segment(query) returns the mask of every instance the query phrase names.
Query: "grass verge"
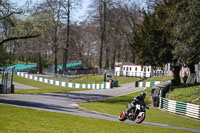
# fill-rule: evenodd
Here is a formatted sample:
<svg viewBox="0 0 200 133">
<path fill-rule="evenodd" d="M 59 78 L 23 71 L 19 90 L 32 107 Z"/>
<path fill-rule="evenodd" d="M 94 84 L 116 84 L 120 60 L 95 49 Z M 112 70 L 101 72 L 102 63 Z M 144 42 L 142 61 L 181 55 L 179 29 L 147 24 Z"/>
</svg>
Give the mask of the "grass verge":
<svg viewBox="0 0 200 133">
<path fill-rule="evenodd" d="M 172 91 L 167 94 L 167 98 L 178 101 L 186 102 L 196 104 L 200 104 L 200 87 L 199 85 L 193 86 L 192 86 L 183 85 L 179 87 L 175 87 L 174 90 L 175 91 Z"/>
<path fill-rule="evenodd" d="M 141 93 L 142 92 L 138 92 L 118 97 L 109 99 L 103 101 L 86 103 L 80 103 L 80 106 L 88 110 L 97 111 L 95 112 L 105 113 L 111 115 L 117 116 L 117 118 L 119 114 L 122 110 L 126 109 L 126 105 L 131 102 L 133 98 Z M 148 111 L 147 109 L 147 113 L 145 121 L 150 122 L 163 124 L 167 124 L 169 125 L 183 127 L 189 128 L 200 129 L 200 121 L 198 120 L 193 120 L 189 118 L 182 117 L 175 114 L 171 114 L 168 112 L 164 111 L 154 108 L 150 107 L 150 108 Z M 150 88 L 146 89 L 148 90 L 142 91 L 147 93 L 147 96 L 145 100 L 146 103 L 149 104 L 151 103 Z"/>
<path fill-rule="evenodd" d="M 14 78 L 14 82 L 26 85 L 36 87 L 40 89 L 15 89 L 15 93 L 21 93 L 19 94 L 30 93 L 45 93 L 60 92 L 78 91 L 82 91 L 87 89 L 84 89 L 70 88 L 64 87 L 53 85 L 48 84 L 37 81 L 31 80 L 23 77 L 17 76 L 15 74 Z"/>
<path fill-rule="evenodd" d="M 118 82 L 118 85 L 120 85 L 128 83 L 135 82 L 140 80 L 140 78 L 124 77 L 119 77 L 117 78 Z"/>
<path fill-rule="evenodd" d="M 52 79 L 54 80 L 61 81 L 75 83 L 90 84 L 96 83 L 97 84 L 102 84 L 104 80 L 104 76 L 102 75 L 93 75 L 89 74 L 91 75 L 81 75 L 74 77 L 67 78 L 53 77 L 45 77 L 43 78 Z M 119 85 L 128 83 L 133 82 L 140 80 L 140 78 L 124 77 L 117 77 L 118 83 Z M 113 79 L 114 81 L 114 76 Z"/>
<path fill-rule="evenodd" d="M 0 109 L 1 107 L 0 114 L 0 133 L 133 133 L 131 132 L 138 133 L 172 133 L 170 132 L 177 133 L 192 133 L 188 131 L 187 131 L 171 129 L 155 127 L 145 126 L 143 125 L 131 124 L 119 122 L 113 122 L 99 119 L 82 117 L 78 116 L 70 115 L 66 114 L 35 110 L 31 109 L 22 108 L 0 104 Z"/>
<path fill-rule="evenodd" d="M 153 77 L 149 78 L 141 82 L 145 82 L 156 81 L 168 81 L 173 79 L 173 77 Z"/>
<path fill-rule="evenodd" d="M 94 83 L 98 84 L 102 84 L 104 80 L 104 77 L 101 75 L 93 75 L 90 74 L 86 75 L 80 75 L 73 77 L 63 78 L 65 77 L 48 77 L 44 76 L 46 77 L 40 75 L 36 75 L 36 76 L 43 77 L 49 79 L 60 81 L 74 83 L 89 84 L 94 84 Z"/>
</svg>

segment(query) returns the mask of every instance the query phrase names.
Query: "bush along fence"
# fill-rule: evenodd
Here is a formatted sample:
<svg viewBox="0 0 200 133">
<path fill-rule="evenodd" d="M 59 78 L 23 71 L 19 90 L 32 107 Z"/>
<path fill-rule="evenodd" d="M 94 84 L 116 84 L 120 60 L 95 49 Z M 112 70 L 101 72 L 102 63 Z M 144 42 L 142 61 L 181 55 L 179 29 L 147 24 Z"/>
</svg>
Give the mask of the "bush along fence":
<svg viewBox="0 0 200 133">
<path fill-rule="evenodd" d="M 190 104 L 192 103 L 187 103 L 171 100 L 161 97 L 160 98 L 160 108 L 168 111 L 174 113 L 187 116 L 190 117 L 198 119 L 200 119 L 200 105 Z"/>
<path fill-rule="evenodd" d="M 153 87 L 153 86 L 161 83 L 163 81 L 153 81 L 151 82 L 136 82 L 136 87 Z"/>
<path fill-rule="evenodd" d="M 76 88 L 91 89 L 110 89 L 111 87 L 111 83 L 107 82 L 105 82 L 102 84 L 87 84 L 71 83 L 59 81 L 48 79 L 41 77 L 35 76 L 21 72 L 16 72 L 15 74 L 22 77 L 37 81 L 45 83 L 59 86 L 72 88 Z"/>
</svg>

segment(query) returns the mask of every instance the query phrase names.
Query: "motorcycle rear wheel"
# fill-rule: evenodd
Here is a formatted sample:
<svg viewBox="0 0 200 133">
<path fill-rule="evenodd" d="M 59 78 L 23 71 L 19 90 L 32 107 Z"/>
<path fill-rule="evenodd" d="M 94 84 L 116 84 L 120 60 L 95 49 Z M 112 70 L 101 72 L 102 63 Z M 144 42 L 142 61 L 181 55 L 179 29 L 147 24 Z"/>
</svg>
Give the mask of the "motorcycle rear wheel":
<svg viewBox="0 0 200 133">
<path fill-rule="evenodd" d="M 122 111 L 119 116 L 119 120 L 121 121 L 125 121 L 127 119 L 126 116 L 126 111 Z"/>
<path fill-rule="evenodd" d="M 139 124 L 142 123 L 144 121 L 146 114 L 145 116 L 145 112 L 143 112 L 141 116 L 137 116 L 135 121 L 137 121 L 135 122 Z"/>
</svg>

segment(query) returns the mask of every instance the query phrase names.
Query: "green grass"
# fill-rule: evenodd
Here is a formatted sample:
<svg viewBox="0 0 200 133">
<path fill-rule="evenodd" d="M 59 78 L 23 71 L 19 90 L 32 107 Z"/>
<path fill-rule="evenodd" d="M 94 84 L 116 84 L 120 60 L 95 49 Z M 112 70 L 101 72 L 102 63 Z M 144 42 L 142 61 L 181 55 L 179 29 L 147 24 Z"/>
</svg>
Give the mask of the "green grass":
<svg viewBox="0 0 200 133">
<path fill-rule="evenodd" d="M 175 91 L 172 91 L 167 94 L 167 98 L 178 101 L 187 102 L 196 104 L 200 104 L 200 87 L 199 85 L 193 86 L 189 86 L 183 85 L 179 87 L 175 87 L 174 90 Z"/>
<path fill-rule="evenodd" d="M 168 81 L 173 79 L 173 77 L 152 77 L 147 79 L 143 81 L 142 82 L 156 81 Z"/>
<path fill-rule="evenodd" d="M 81 75 L 74 77 L 70 77 L 69 79 L 65 78 L 55 77 L 46 77 L 44 78 L 51 79 L 61 81 L 69 82 L 74 83 L 92 84 L 93 83 L 102 84 L 104 80 L 104 76 L 102 75 Z M 118 83 L 120 85 L 128 83 L 133 82 L 140 80 L 139 78 L 122 77 L 117 77 Z M 113 76 L 113 80 L 115 80 L 114 78 Z"/>
<path fill-rule="evenodd" d="M 98 112 L 105 113 L 111 115 L 118 116 L 121 111 L 125 109 L 126 109 L 126 105 L 131 102 L 133 98 L 141 93 L 142 92 L 138 92 L 118 97 L 109 99 L 103 101 L 86 103 L 80 103 L 80 106 L 86 109 Z M 200 129 L 200 121 L 198 120 L 194 120 L 180 116 L 179 116 L 175 114 L 171 114 L 168 112 L 159 110 L 159 109 L 154 108 L 150 107 L 150 110 L 147 110 L 147 113 L 145 121 L 150 122 L 170 125 L 183 127 L 190 128 Z M 145 100 L 146 103 L 149 104 L 151 103 L 150 88 L 146 89 L 148 90 L 142 91 L 147 93 L 147 96 Z"/>
<path fill-rule="evenodd" d="M 82 117 L 78 116 L 59 113 L 49 112 L 45 111 L 41 111 L 30 109 L 11 106 L 5 105 L 0 105 L 1 110 L 0 111 L 0 133 L 134 133 L 170 133 L 192 133 L 188 131 L 178 130 L 163 128 L 147 126 L 134 124 L 130 124 L 121 122 L 113 122 L 99 119 Z"/>
<path fill-rule="evenodd" d="M 15 88 L 15 93 L 25 94 L 26 93 L 43 93 L 60 92 L 78 91 L 88 90 L 86 89 L 81 89 L 69 88 L 58 86 L 48 84 L 32 80 L 23 77 L 17 76 L 15 74 L 14 78 L 14 82 L 22 84 L 39 88 L 40 89 L 34 89 L 28 90 L 28 89 L 26 90 L 18 88 Z M 88 75 L 83 76 L 83 75 L 76 79 L 76 78 L 73 79 L 73 83 L 76 83 L 77 80 L 77 83 L 84 83 L 79 81 L 83 80 L 81 81 L 86 81 L 86 80 L 91 82 L 92 83 L 104 83 L 99 81 L 103 81 L 103 76 L 101 75 Z M 134 78 L 122 77 L 118 77 L 118 81 L 119 85 L 128 83 L 137 81 L 140 79 L 138 78 Z M 60 78 L 49 78 L 52 79 L 60 81 L 66 81 L 66 79 Z M 0 79 L 1 77 L 3 75 L 0 75 Z M 95 82 L 92 82 L 93 81 Z"/>
<path fill-rule="evenodd" d="M 67 82 L 74 83 L 90 84 L 94 84 L 94 83 L 98 84 L 102 84 L 104 80 L 104 77 L 101 75 L 80 75 L 76 76 L 67 78 L 57 77 L 43 77 L 45 78 L 54 80 Z M 42 77 L 41 74 L 40 77 Z"/>
<path fill-rule="evenodd" d="M 140 80 L 140 78 L 136 78 L 126 77 L 117 77 L 118 83 L 118 85 L 120 85 L 128 83 L 135 82 Z"/>
<path fill-rule="evenodd" d="M 84 89 L 70 88 L 64 87 L 53 85 L 48 84 L 37 81 L 31 80 L 23 77 L 17 76 L 15 74 L 14 78 L 14 82 L 26 85 L 36 87 L 40 89 L 29 89 L 31 90 L 25 89 L 27 90 L 21 89 L 15 89 L 15 93 L 22 93 L 20 94 L 27 93 L 43 93 L 58 92 L 62 92 L 77 91 L 82 91 L 87 89 Z"/>
</svg>

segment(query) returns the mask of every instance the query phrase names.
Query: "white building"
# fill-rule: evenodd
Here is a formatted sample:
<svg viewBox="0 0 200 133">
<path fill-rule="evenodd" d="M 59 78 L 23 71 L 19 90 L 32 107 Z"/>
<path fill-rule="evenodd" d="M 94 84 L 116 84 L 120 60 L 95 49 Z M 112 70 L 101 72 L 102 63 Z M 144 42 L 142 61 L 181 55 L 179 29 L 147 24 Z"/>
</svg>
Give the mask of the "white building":
<svg viewBox="0 0 200 133">
<path fill-rule="evenodd" d="M 134 64 L 124 64 L 119 66 L 115 66 L 115 74 L 116 76 L 120 76 L 135 77 L 151 77 L 151 66 L 134 65 L 132 65 Z"/>
</svg>

